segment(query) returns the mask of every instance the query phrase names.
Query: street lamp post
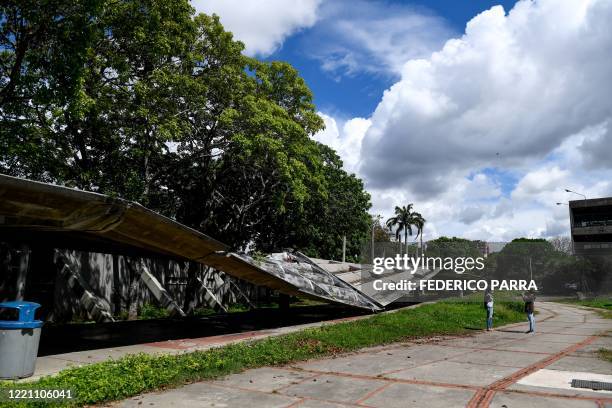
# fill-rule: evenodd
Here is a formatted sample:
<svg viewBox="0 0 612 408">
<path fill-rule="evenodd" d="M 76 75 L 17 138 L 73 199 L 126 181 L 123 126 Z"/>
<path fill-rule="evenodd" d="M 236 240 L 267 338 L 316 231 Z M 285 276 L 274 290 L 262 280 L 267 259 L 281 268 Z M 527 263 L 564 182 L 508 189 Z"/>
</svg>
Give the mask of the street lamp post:
<svg viewBox="0 0 612 408">
<path fill-rule="evenodd" d="M 381 215 L 377 215 L 375 216 L 374 216 L 372 221 L 371 236 L 371 260 L 372 264 L 374 263 L 375 249 L 374 250 L 375 233 L 375 229 L 378 224 L 378 223 L 382 217 Z"/>
<path fill-rule="evenodd" d="M 576 192 L 566 188 L 565 190 L 566 192 L 571 193 L 582 196 L 586 202 L 587 196 L 581 193 Z"/>
</svg>

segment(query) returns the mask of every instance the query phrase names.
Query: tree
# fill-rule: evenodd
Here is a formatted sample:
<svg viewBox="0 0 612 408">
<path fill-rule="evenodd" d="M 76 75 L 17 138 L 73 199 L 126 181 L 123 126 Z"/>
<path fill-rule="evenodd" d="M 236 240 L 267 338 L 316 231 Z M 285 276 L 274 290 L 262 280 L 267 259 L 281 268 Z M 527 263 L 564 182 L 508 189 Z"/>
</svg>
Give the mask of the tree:
<svg viewBox="0 0 612 408">
<path fill-rule="evenodd" d="M 95 27 L 92 23 L 101 10 L 101 1 L 77 1 L 61 0 L 49 2 L 7 0 L 0 5 L 0 171 L 9 174 L 28 177 L 44 181 L 54 181 L 54 176 L 65 161 L 67 154 L 58 161 L 55 156 L 64 143 L 53 138 L 56 119 L 71 100 L 78 96 L 88 47 L 93 41 Z"/>
<path fill-rule="evenodd" d="M 0 9 L 0 172 L 131 199 L 240 249 L 248 248 L 274 250 L 290 247 L 316 255 L 334 257 L 341 251 L 341 236 L 347 235 L 350 251 L 356 252 L 368 229 L 369 195 L 364 191 L 362 181 L 344 171 L 336 152 L 312 140 L 312 135 L 323 128 L 323 120 L 317 115 L 311 92 L 294 67 L 282 62 L 264 62 L 242 55 L 244 46 L 223 28 L 217 16 L 196 15 L 187 0 L 128 0 L 121 2 L 106 0 L 57 1 L 52 4 L 27 1 L 5 3 Z"/>
<path fill-rule="evenodd" d="M 155 182 L 155 164 L 167 150 L 166 142 L 182 125 L 173 96 L 180 83 L 183 57 L 196 37 L 192 19 L 193 10 L 185 0 L 144 0 L 122 2 L 100 1 L 52 2 L 41 8 L 38 2 L 17 2 L 2 10 L 2 30 L 11 38 L 28 38 L 27 33 L 44 26 L 45 39 L 29 41 L 18 77 L 0 81 L 8 84 L 2 89 L 2 145 L 6 147 L 0 160 L 1 171 L 13 175 L 74 186 L 79 188 L 118 196 L 148 204 L 149 194 Z M 3 61 L 19 61 L 18 40 L 15 50 L 4 48 Z M 20 24 L 7 25 L 10 16 L 19 16 Z"/>
<path fill-rule="evenodd" d="M 386 225 L 390 228 L 396 227 L 396 238 L 399 239 L 400 245 L 400 255 L 402 254 L 401 237 L 401 233 L 404 232 L 404 240 L 406 247 L 406 254 L 408 251 L 408 243 L 407 239 L 408 235 L 412 236 L 412 228 L 414 221 L 412 216 L 412 212 L 413 204 L 411 203 L 403 207 L 395 206 L 395 216 L 388 219 Z"/>
<path fill-rule="evenodd" d="M 311 191 L 302 207 L 290 206 L 282 213 L 275 213 L 268 223 L 268 228 L 259 235 L 255 242 L 258 247 L 270 251 L 282 249 L 283 243 L 289 247 L 302 250 L 308 255 L 330 259 L 341 259 L 343 236 L 347 238 L 347 260 L 358 262 L 362 244 L 366 239 L 370 228 L 368 210 L 371 206 L 369 194 L 364 190 L 362 181 L 352 174 L 347 174 L 342 168 L 342 162 L 336 153 L 326 145 L 318 144 L 323 162 L 323 189 Z"/>
<path fill-rule="evenodd" d="M 374 231 L 374 242 L 390 242 L 389 233 L 389 229 L 381 224 L 380 219 L 375 219 L 377 218 L 372 217 L 372 224 Z"/>
<path fill-rule="evenodd" d="M 497 277 L 504 279 L 529 279 L 532 275 L 535 280 L 540 280 L 550 271 L 554 270 L 554 264 L 561 254 L 555 251 L 551 243 L 543 239 L 539 239 L 517 238 L 508 243 L 497 256 L 496 262 L 497 262 L 496 272 Z"/>
<path fill-rule="evenodd" d="M 426 221 L 422 216 L 421 214 L 417 212 L 413 212 L 412 217 L 413 221 L 412 221 L 415 226 L 417 229 L 417 237 L 416 235 L 415 239 L 420 238 L 421 257 L 424 253 L 423 242 L 423 229 L 426 222 Z"/>
<path fill-rule="evenodd" d="M 428 242 L 428 257 L 441 257 L 443 258 L 448 257 L 452 258 L 467 257 L 476 258 L 481 256 L 481 250 L 480 252 L 478 241 L 473 241 L 461 238 L 453 237 L 450 238 L 443 236 Z"/>
<path fill-rule="evenodd" d="M 555 250 L 556 251 L 568 254 L 571 254 L 573 251 L 572 241 L 570 237 L 564 236 L 558 236 L 549 239 L 549 241 L 552 245 Z"/>
</svg>

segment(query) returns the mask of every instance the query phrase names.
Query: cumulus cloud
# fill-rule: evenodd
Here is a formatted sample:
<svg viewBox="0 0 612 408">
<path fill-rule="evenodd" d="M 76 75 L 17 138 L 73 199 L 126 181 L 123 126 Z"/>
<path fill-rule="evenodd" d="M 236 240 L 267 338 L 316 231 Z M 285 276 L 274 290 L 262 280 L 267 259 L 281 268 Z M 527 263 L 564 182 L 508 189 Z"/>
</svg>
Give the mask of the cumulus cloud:
<svg viewBox="0 0 612 408">
<path fill-rule="evenodd" d="M 471 224 L 480 219 L 484 216 L 483 208 L 476 206 L 472 206 L 466 208 L 461 211 L 459 215 L 459 219 L 462 223 L 467 224 Z"/>
<path fill-rule="evenodd" d="M 361 142 L 367 130 L 371 124 L 370 120 L 362 118 L 354 118 L 344 121 L 339 127 L 338 122 L 340 121 L 329 115 L 319 112 L 319 115 L 323 118 L 325 125 L 325 129 L 314 135 L 314 139 L 333 148 L 340 156 L 343 160 L 344 169 L 351 173 L 356 173 L 359 167 L 360 160 Z"/>
<path fill-rule="evenodd" d="M 523 199 L 537 194 L 548 193 L 555 190 L 558 190 L 565 185 L 568 178 L 569 172 L 565 170 L 561 170 L 558 166 L 552 166 L 538 169 L 527 174 L 520 180 L 515 190 L 513 191 L 512 196 L 515 199 Z"/>
<path fill-rule="evenodd" d="M 283 0 L 251 0 L 247 1 L 233 0 L 192 0 L 192 4 L 198 12 L 219 15 L 222 23 L 226 29 L 234 33 L 235 38 L 243 42 L 246 48 L 245 52 L 249 55 L 268 56 L 281 46 L 285 38 L 299 30 L 313 25 L 317 19 L 317 10 L 322 0 L 293 0 L 290 4 Z"/>
<path fill-rule="evenodd" d="M 327 2 L 321 8 L 320 23 L 312 29 L 305 41 L 305 48 L 309 54 L 319 60 L 323 69 L 338 76 L 368 73 L 399 75 L 403 64 L 409 59 L 429 56 L 433 50 L 439 48 L 452 33 L 445 21 L 425 9 L 403 4 L 397 4 L 375 1 L 355 0 L 348 8 L 344 2 Z"/>
<path fill-rule="evenodd" d="M 587 130 L 588 135 L 584 137 L 582 143 L 579 147 L 583 154 L 582 158 L 584 166 L 587 168 L 596 169 L 608 169 L 612 168 L 612 124 L 607 121 Z"/>
<path fill-rule="evenodd" d="M 499 156 L 503 166 L 543 157 L 570 135 L 586 127 L 605 120 L 612 112 L 612 103 L 607 85 L 612 71 L 612 60 L 604 50 L 612 49 L 612 29 L 608 23 L 612 15 L 612 3 L 606 1 L 578 2 L 563 2 L 543 0 L 538 2 L 521 1 L 507 16 L 501 6 L 494 7 L 471 19 L 462 38 L 448 40 L 442 50 L 425 59 L 409 60 L 403 67 L 401 80 L 388 89 L 372 117 L 372 125 L 364 138 L 362 172 L 373 187 L 388 187 L 398 184 L 417 190 L 426 183 L 437 187 L 427 193 L 434 194 L 443 191 L 445 187 L 439 177 L 449 172 L 493 165 Z"/>
<path fill-rule="evenodd" d="M 444 21 L 428 11 L 396 3 L 356 0 L 348 8 L 344 3 L 300 0 L 291 4 L 278 0 L 239 2 L 235 0 L 197 0 L 192 3 L 201 11 L 220 14 L 222 22 L 246 44 L 249 55 L 268 55 L 281 46 L 284 39 L 298 30 L 310 27 L 302 49 L 320 61 L 323 69 L 337 76 L 363 74 L 386 75 L 398 81 L 386 90 L 371 117 L 343 118 L 321 113 L 327 128 L 313 138 L 336 149 L 344 161 L 345 169 L 362 177 L 373 198 L 372 212 L 390 216 L 394 206 L 411 202 L 428 220 L 424 235 L 428 239 L 441 235 L 453 235 L 476 239 L 507 240 L 520 236 L 545 237 L 567 232 L 567 207 L 555 204 L 580 197 L 564 192 L 567 187 L 591 197 L 612 195 L 612 99 L 608 96 L 612 87 L 612 2 L 605 0 L 521 0 L 508 12 L 498 5 L 472 18 L 462 35 L 453 34 Z"/>
<path fill-rule="evenodd" d="M 371 117 L 369 126 L 362 140 L 359 158 L 350 160 L 359 163 L 358 171 L 372 193 L 375 211 L 390 215 L 394 205 L 412 202 L 430 221 L 425 233 L 428 238 L 441 234 L 493 240 L 506 240 L 519 236 L 546 237 L 568 231 L 567 207 L 555 205 L 578 197 L 565 192 L 563 188 L 572 188 L 591 197 L 612 195 L 612 131 L 612 101 L 609 97 L 612 74 L 612 37 L 612 3 L 604 0 L 588 0 L 565 2 L 550 0 L 529 1 L 523 0 L 507 13 L 499 5 L 481 13 L 468 22 L 464 36 L 448 40 L 437 52 L 406 58 L 400 69 L 401 78 L 386 91 Z M 512 174 L 516 181 L 502 187 L 503 174 Z M 409 44 L 410 36 L 399 39 Z"/>
</svg>

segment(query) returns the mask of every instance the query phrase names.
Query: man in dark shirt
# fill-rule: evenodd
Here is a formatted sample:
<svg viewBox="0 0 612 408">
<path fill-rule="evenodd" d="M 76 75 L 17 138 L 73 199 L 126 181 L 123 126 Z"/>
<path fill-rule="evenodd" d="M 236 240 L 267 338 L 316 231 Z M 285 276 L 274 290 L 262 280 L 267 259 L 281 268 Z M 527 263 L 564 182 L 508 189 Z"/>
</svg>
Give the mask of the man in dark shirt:
<svg viewBox="0 0 612 408">
<path fill-rule="evenodd" d="M 535 319 L 534 315 L 535 309 L 534 305 L 535 301 L 535 294 L 533 290 L 529 292 L 522 295 L 522 296 L 525 303 L 524 310 L 527 315 L 528 320 L 529 324 L 529 329 L 526 333 L 535 333 Z"/>
</svg>

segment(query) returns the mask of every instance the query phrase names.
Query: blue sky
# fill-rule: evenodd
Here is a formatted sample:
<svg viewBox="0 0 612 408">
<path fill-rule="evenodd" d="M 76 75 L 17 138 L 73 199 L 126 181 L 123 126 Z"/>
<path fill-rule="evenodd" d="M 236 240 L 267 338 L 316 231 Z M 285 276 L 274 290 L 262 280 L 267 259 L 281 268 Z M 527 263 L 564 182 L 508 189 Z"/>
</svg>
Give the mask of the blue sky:
<svg viewBox="0 0 612 408">
<path fill-rule="evenodd" d="M 425 239 L 444 235 L 503 242 L 518 237 L 549 237 L 568 234 L 567 208 L 555 204 L 576 198 L 563 190 L 569 188 L 591 197 L 612 196 L 612 99 L 608 98 L 612 85 L 612 3 L 608 0 L 431 1 L 323 0 L 191 0 L 197 11 L 218 14 L 224 26 L 246 45 L 245 54 L 268 60 L 284 60 L 296 67 L 314 93 L 316 106 L 327 127 L 312 137 L 334 148 L 343 159 L 345 169 L 360 176 L 372 197 L 372 213 L 390 217 L 395 206 L 411 203 L 427 220 Z"/>
<path fill-rule="evenodd" d="M 323 69 L 319 61 L 310 57 L 308 50 L 304 48 L 313 32 L 313 28 L 307 28 L 287 38 L 279 49 L 264 59 L 269 60 L 280 60 L 289 62 L 300 71 L 301 75 L 314 93 L 315 103 L 320 110 L 327 112 L 332 112 L 339 116 L 346 117 L 367 117 L 376 107 L 381 98 L 383 91 L 397 81 L 397 75 L 391 74 L 372 75 L 371 73 L 358 73 L 354 75 L 344 75 L 338 78 Z M 456 36 L 462 34 L 466 24 L 473 16 L 495 5 L 502 5 L 507 10 L 511 9 L 515 1 L 501 1 L 479 0 L 460 1 L 446 0 L 434 0 L 430 1 L 388 1 L 379 3 L 388 6 L 392 4 L 418 9 L 420 12 L 433 14 L 442 18 L 449 28 L 449 34 Z M 345 4 L 349 5 L 350 1 L 346 0 Z"/>
</svg>

